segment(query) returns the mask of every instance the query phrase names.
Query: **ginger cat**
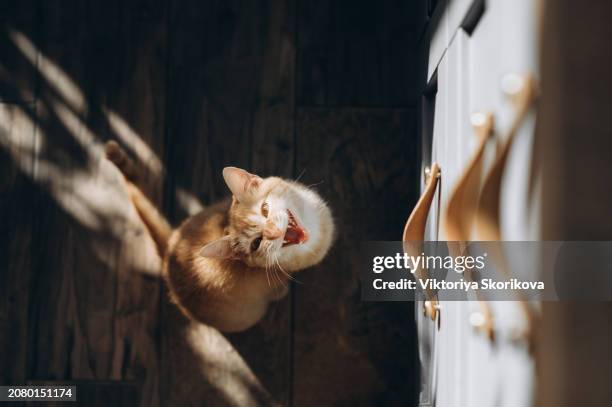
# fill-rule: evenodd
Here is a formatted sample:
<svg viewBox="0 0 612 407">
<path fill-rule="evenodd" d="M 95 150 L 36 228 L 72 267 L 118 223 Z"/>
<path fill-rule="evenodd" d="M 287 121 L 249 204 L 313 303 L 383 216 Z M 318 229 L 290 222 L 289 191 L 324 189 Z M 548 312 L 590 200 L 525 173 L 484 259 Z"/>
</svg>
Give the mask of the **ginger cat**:
<svg viewBox="0 0 612 407">
<path fill-rule="evenodd" d="M 330 209 L 317 193 L 298 182 L 274 177 L 262 178 L 235 167 L 225 167 L 223 177 L 233 197 L 213 205 L 186 220 L 175 230 L 170 225 L 132 181 L 135 173 L 131 161 L 117 143 L 111 141 L 106 144 L 106 155 L 124 174 L 129 196 L 142 220 L 156 244 L 163 263 L 163 273 L 173 300 L 186 316 L 226 332 L 243 331 L 257 323 L 264 315 L 270 302 L 285 297 L 291 274 L 317 264 L 325 257 L 332 243 L 335 231 Z"/>
</svg>

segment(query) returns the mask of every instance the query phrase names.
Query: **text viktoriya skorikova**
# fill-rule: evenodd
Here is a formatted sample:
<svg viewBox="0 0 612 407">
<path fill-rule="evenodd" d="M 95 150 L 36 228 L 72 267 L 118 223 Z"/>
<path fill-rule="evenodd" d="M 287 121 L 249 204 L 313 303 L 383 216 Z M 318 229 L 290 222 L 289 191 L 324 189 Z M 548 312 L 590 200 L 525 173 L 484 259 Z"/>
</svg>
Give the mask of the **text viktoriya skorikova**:
<svg viewBox="0 0 612 407">
<path fill-rule="evenodd" d="M 544 282 L 539 282 L 523 281 L 513 278 L 508 281 L 494 281 L 491 279 L 484 279 L 480 282 L 460 280 L 461 281 L 448 281 L 432 279 L 420 279 L 418 283 L 421 289 L 436 290 L 460 290 L 464 291 L 475 290 L 544 290 Z M 388 282 L 376 278 L 373 282 L 373 288 L 377 290 L 415 290 L 417 287 L 417 282 L 413 280 L 403 279 L 399 281 Z"/>
</svg>

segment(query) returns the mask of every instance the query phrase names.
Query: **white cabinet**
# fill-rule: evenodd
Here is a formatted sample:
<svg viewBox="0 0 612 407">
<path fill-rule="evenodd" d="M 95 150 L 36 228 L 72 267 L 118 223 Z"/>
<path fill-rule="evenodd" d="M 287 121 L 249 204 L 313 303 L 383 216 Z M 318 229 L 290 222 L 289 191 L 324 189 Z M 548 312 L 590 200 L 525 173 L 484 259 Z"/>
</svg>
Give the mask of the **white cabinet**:
<svg viewBox="0 0 612 407">
<path fill-rule="evenodd" d="M 424 145 L 431 146 L 431 151 L 424 151 L 425 163 L 436 162 L 441 166 L 442 178 L 428 218 L 426 240 L 446 240 L 442 218 L 452 189 L 474 152 L 476 141 L 470 122 L 470 115 L 478 111 L 494 113 L 496 138 L 501 142 L 515 116 L 514 109 L 504 96 L 500 83 L 507 74 L 537 74 L 537 39 L 535 2 L 528 0 L 493 0 L 487 1 L 455 0 L 440 3 L 434 27 L 429 27 L 428 82 L 437 81 L 432 134 L 425 134 Z M 423 316 L 420 303 L 416 311 L 421 345 L 421 360 L 424 365 L 424 383 L 421 405 L 435 405 L 439 407 L 519 407 L 533 405 L 534 364 L 526 346 L 508 338 L 526 323 L 518 302 L 490 302 L 498 338 L 494 344 L 470 325 L 470 315 L 479 310 L 475 302 L 441 302 L 441 320 L 434 322 Z M 502 185 L 501 212 L 503 240 L 536 240 L 540 238 L 538 182 L 531 174 L 533 135 L 533 118 L 529 118 L 522 126 L 511 148 Z M 462 28 L 469 11 L 480 14 L 477 25 L 469 27 L 469 33 Z M 495 148 L 486 148 L 485 169 L 494 158 Z"/>
</svg>

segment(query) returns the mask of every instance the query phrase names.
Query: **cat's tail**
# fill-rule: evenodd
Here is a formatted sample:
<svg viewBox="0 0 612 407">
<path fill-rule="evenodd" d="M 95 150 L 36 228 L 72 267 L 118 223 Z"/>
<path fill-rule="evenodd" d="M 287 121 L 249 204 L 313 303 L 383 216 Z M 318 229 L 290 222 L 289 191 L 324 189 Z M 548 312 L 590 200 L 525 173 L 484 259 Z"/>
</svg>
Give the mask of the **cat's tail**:
<svg viewBox="0 0 612 407">
<path fill-rule="evenodd" d="M 110 141 L 106 143 L 105 149 L 106 157 L 115 164 L 125 177 L 128 194 L 140 217 L 148 230 L 156 245 L 159 255 L 163 259 L 167 249 L 168 241 L 172 233 L 172 229 L 169 223 L 160 213 L 155 206 L 134 183 L 137 177 L 137 172 L 134 164 L 125 151 L 114 141 Z"/>
</svg>

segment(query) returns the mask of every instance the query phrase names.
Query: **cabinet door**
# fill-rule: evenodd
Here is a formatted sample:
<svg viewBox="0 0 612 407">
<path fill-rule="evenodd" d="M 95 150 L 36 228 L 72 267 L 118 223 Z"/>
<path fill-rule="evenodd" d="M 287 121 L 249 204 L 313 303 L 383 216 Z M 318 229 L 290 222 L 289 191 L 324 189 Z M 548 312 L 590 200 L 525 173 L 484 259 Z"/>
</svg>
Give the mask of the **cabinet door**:
<svg viewBox="0 0 612 407">
<path fill-rule="evenodd" d="M 537 40 L 535 34 L 535 12 L 531 1 L 525 0 L 489 0 L 476 25 L 471 25 L 467 31 L 462 28 L 459 16 L 471 7 L 470 1 L 450 1 L 440 18 L 439 29 L 430 35 L 434 42 L 430 48 L 428 77 L 437 79 L 437 89 L 431 146 L 431 160 L 441 164 L 442 180 L 428 220 L 427 240 L 445 240 L 445 232 L 439 228 L 453 187 L 473 153 L 476 141 L 470 123 L 470 114 L 477 111 L 492 112 L 495 116 L 497 142 L 502 142 L 515 116 L 514 110 L 503 94 L 501 84 L 504 77 L 511 73 L 522 74 L 536 71 L 535 59 Z M 528 406 L 532 404 L 534 366 L 525 346 L 514 342 L 509 338 L 526 323 L 518 302 L 490 302 L 493 310 L 498 337 L 495 345 L 471 327 L 470 317 L 481 310 L 476 302 L 442 302 L 441 307 L 441 323 L 439 329 L 417 312 L 423 349 L 429 350 L 433 366 L 428 367 L 437 406 Z M 503 240 L 530 240 L 538 237 L 539 220 L 533 213 L 540 209 L 537 197 L 537 180 L 533 179 L 530 171 L 532 160 L 533 122 L 528 120 L 522 127 L 512 147 L 503 181 L 501 202 Z M 495 158 L 495 148 L 488 148 L 485 157 L 485 173 Z"/>
<path fill-rule="evenodd" d="M 503 100 L 498 87 L 500 75 L 499 59 L 501 54 L 499 25 L 501 16 L 490 0 L 485 11 L 469 36 L 462 32 L 461 38 L 465 39 L 467 51 L 469 55 L 467 92 L 469 96 L 470 113 L 479 111 L 492 113 L 497 126 L 497 115 Z M 499 353 L 487 337 L 470 326 L 470 316 L 479 314 L 482 308 L 476 301 L 468 303 L 468 311 L 464 323 L 467 328 L 466 337 L 467 370 L 466 377 L 466 405 L 472 407 L 487 407 L 500 405 L 500 371 L 503 367 L 499 365 Z M 485 152 L 483 167 L 486 171 L 494 157 L 494 151 L 489 147 Z M 496 309 L 496 304 L 488 303 L 491 308 Z"/>
<path fill-rule="evenodd" d="M 452 41 L 436 68 L 434 77 L 437 83 L 433 124 L 433 136 L 431 144 L 431 161 L 439 163 L 442 169 L 442 178 L 428 218 L 427 240 L 445 240 L 446 236 L 440 226 L 440 221 L 448 201 L 449 194 L 474 146 L 469 120 L 469 94 L 468 90 L 469 66 L 469 51 L 466 37 L 462 34 Z M 421 352 L 427 352 L 422 359 L 433 361 L 433 366 L 427 366 L 424 372 L 426 378 L 430 378 L 437 405 L 444 406 L 465 406 L 467 398 L 467 341 L 470 327 L 464 322 L 468 320 L 469 303 L 464 302 L 444 301 L 440 303 L 441 309 L 440 324 L 433 322 L 418 312 Z M 430 397 L 423 396 L 421 405 L 426 405 Z"/>
<path fill-rule="evenodd" d="M 502 91 L 502 81 L 510 74 L 522 75 L 528 72 L 534 73 L 537 38 L 535 34 L 535 12 L 532 1 L 524 0 L 493 0 L 486 2 L 486 8 L 478 24 L 469 37 L 470 69 L 469 87 L 471 94 L 471 106 L 473 110 L 488 110 L 494 112 L 497 143 L 503 143 L 516 113 Z M 511 339 L 526 323 L 519 302 L 491 302 L 497 339 L 494 348 L 485 338 L 470 330 L 469 347 L 468 406 L 528 406 L 532 404 L 534 373 L 533 362 L 525 346 Z M 532 161 L 533 122 L 525 122 L 513 143 L 502 181 L 501 206 L 502 240 L 529 240 L 535 237 L 533 230 L 540 222 L 530 214 L 537 204 L 528 197 L 532 180 L 529 173 Z M 489 151 L 484 169 L 489 168 L 494 158 L 494 151 Z M 477 312 L 476 304 L 471 304 L 473 312 Z"/>
<path fill-rule="evenodd" d="M 476 146 L 475 139 L 470 123 L 470 115 L 474 110 L 473 103 L 470 38 L 462 31 L 456 32 L 437 69 L 438 81 L 438 95 L 441 108 L 436 111 L 436 122 L 438 126 L 434 128 L 433 159 L 439 163 L 442 169 L 442 178 L 439 201 L 439 217 L 443 217 L 453 188 L 474 151 Z M 495 364 L 490 345 L 484 338 L 474 332 L 469 322 L 473 304 L 459 301 L 443 301 L 441 305 L 441 323 L 436 338 L 437 376 L 436 399 L 439 406 L 463 406 L 490 405 L 492 391 L 495 387 L 495 382 L 490 374 L 480 375 L 481 370 L 471 369 L 476 365 L 483 368 L 484 373 L 495 369 Z M 477 401 L 483 404 L 476 404 L 469 398 L 474 381 L 484 385 Z M 445 230 L 439 229 L 438 234 L 439 240 L 446 240 Z"/>
<path fill-rule="evenodd" d="M 531 114 L 520 128 L 509 154 L 502 192 L 502 230 L 505 240 L 541 240 L 539 181 L 535 173 L 533 154 L 535 115 Z M 530 73 L 536 77 L 538 73 L 537 52 L 538 37 L 536 0 L 496 0 L 492 5 L 504 18 L 500 20 L 500 43 L 503 50 L 499 62 L 501 76 L 511 73 L 522 74 Z M 515 116 L 514 110 L 508 100 L 504 100 L 500 113 L 500 127 L 507 131 Z"/>
</svg>

